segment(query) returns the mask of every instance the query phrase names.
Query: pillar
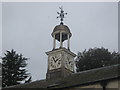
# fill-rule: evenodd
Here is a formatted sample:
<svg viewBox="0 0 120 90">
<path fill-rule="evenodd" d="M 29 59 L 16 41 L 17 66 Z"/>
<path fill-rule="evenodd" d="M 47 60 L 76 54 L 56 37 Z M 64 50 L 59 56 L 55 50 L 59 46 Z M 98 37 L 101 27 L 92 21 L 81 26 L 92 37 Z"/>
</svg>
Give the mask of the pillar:
<svg viewBox="0 0 120 90">
<path fill-rule="evenodd" d="M 70 49 L 70 41 L 69 34 L 67 34 L 68 44 L 68 49 Z"/>
<path fill-rule="evenodd" d="M 53 49 L 57 48 L 56 47 L 56 42 L 55 35 L 54 33 L 53 40 Z"/>
<path fill-rule="evenodd" d="M 62 32 L 60 32 L 60 48 L 64 47 L 63 46 L 62 37 Z"/>
</svg>

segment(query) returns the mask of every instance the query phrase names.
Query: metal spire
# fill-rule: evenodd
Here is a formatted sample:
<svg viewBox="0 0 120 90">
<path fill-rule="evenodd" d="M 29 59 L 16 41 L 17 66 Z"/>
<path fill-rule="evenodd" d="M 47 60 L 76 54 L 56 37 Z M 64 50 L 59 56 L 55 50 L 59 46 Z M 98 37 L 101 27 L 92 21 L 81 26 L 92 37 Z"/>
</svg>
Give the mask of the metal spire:
<svg viewBox="0 0 120 90">
<path fill-rule="evenodd" d="M 59 18 L 60 18 L 61 23 L 59 24 L 63 24 L 63 21 L 64 15 L 67 15 L 67 13 L 64 13 L 63 8 L 64 7 L 59 7 L 61 11 L 60 14 L 58 11 L 57 14 L 60 15 L 56 17 Z"/>
</svg>

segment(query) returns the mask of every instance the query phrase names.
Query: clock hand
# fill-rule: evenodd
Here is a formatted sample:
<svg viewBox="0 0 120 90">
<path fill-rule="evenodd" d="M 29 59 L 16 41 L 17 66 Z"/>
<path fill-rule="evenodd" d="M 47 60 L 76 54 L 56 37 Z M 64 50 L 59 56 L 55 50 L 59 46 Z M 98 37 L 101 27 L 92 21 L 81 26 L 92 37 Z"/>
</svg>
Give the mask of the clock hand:
<svg viewBox="0 0 120 90">
<path fill-rule="evenodd" d="M 71 60 L 70 62 L 68 56 L 67 58 L 69 65 L 71 62 Z"/>
<path fill-rule="evenodd" d="M 72 61 L 69 61 L 69 65 L 71 62 Z"/>
<path fill-rule="evenodd" d="M 55 62 L 56 62 L 55 58 L 53 57 L 52 57 Z"/>
<path fill-rule="evenodd" d="M 61 58 L 60 57 L 55 60 L 57 61 Z"/>
<path fill-rule="evenodd" d="M 60 57 L 56 59 L 53 57 L 54 62 L 56 63 L 60 58 Z"/>
<path fill-rule="evenodd" d="M 54 58 L 56 57 L 52 57 L 55 63 L 59 60 Z"/>
</svg>

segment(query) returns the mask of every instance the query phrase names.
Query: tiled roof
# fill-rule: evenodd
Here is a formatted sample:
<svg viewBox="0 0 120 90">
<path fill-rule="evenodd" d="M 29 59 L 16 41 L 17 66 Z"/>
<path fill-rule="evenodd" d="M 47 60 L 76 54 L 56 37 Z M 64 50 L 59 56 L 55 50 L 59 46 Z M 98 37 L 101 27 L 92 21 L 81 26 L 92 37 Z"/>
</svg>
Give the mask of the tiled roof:
<svg viewBox="0 0 120 90">
<path fill-rule="evenodd" d="M 96 69 L 89 70 L 73 74 L 73 75 L 67 77 L 63 80 L 64 84 L 57 87 L 60 87 L 58 88 L 67 87 L 78 86 L 87 84 L 101 81 L 105 80 L 109 80 L 115 78 L 113 79 L 120 77 L 120 65 L 114 65 L 112 66 L 104 67 Z"/>
<path fill-rule="evenodd" d="M 79 86 L 91 83 L 99 82 L 104 80 L 108 80 L 115 79 L 120 77 L 120 64 L 116 65 L 114 65 L 100 68 L 94 69 L 89 70 L 80 72 L 79 73 L 75 73 L 67 77 L 62 79 L 63 80 L 55 81 L 56 80 L 49 81 L 44 79 L 44 80 L 35 81 L 30 83 L 26 84 L 17 85 L 9 87 L 7 88 L 65 88 L 70 87 Z"/>
</svg>

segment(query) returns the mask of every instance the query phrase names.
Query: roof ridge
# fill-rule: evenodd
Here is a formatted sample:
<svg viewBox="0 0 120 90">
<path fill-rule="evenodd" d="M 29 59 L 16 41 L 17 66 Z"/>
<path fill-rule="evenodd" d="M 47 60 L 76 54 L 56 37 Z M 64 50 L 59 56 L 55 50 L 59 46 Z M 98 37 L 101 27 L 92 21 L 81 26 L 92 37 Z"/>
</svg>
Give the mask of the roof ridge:
<svg viewBox="0 0 120 90">
<path fill-rule="evenodd" d="M 116 64 L 115 65 L 103 66 L 105 67 L 94 68 L 89 70 L 81 71 L 73 74 L 78 74 L 86 72 L 94 71 L 103 69 L 108 68 L 120 66 L 120 64 Z"/>
</svg>

